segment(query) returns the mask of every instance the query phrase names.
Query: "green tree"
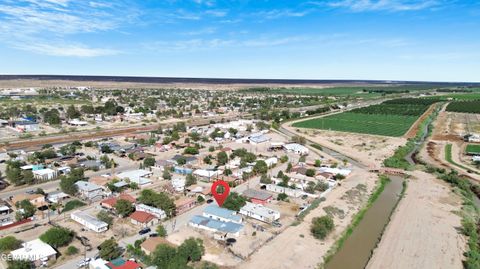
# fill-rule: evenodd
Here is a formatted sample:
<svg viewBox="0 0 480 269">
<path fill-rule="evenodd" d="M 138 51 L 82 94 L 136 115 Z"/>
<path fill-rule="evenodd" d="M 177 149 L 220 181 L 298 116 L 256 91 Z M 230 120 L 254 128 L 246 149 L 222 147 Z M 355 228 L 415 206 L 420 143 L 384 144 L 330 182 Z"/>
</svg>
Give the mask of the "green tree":
<svg viewBox="0 0 480 269">
<path fill-rule="evenodd" d="M 141 192 L 139 198 L 138 196 L 138 201 L 141 203 L 162 209 L 166 212 L 167 216 L 173 216 L 175 212 L 175 204 L 173 200 L 171 199 L 169 195 L 163 192 L 158 193 L 150 189 L 146 189 Z"/>
<path fill-rule="evenodd" d="M 193 147 L 188 147 L 184 149 L 184 154 L 195 155 L 199 153 L 199 150 L 197 148 Z"/>
<path fill-rule="evenodd" d="M 315 169 L 307 169 L 305 175 L 309 177 L 314 177 L 316 173 Z"/>
<path fill-rule="evenodd" d="M 253 172 L 257 174 L 266 174 L 268 170 L 268 167 L 265 161 L 261 160 L 258 160 L 255 164 L 253 168 Z"/>
<path fill-rule="evenodd" d="M 320 167 L 322 163 L 321 160 L 317 159 L 316 158 L 314 166 L 316 167 Z"/>
<path fill-rule="evenodd" d="M 286 163 L 288 160 L 289 159 L 287 155 L 282 155 L 284 156 L 280 157 L 280 162 L 282 163 Z"/>
<path fill-rule="evenodd" d="M 231 192 L 223 204 L 222 207 L 225 208 L 235 211 L 239 211 L 241 207 L 243 207 L 246 203 L 246 198 L 243 196 L 235 192 Z"/>
<path fill-rule="evenodd" d="M 164 169 L 162 176 L 165 180 L 170 180 L 172 179 L 172 175 L 171 174 L 168 170 L 169 169 Z"/>
<path fill-rule="evenodd" d="M 319 217 L 313 218 L 310 230 L 313 236 L 318 239 L 325 239 L 329 233 L 333 230 L 334 226 L 334 224 L 333 219 L 329 216 L 321 216 L 323 217 Z"/>
<path fill-rule="evenodd" d="M 170 268 L 172 262 L 175 258 L 177 256 L 177 252 L 175 248 L 171 246 L 165 244 L 161 244 L 157 246 L 155 250 L 152 254 L 152 263 L 158 268 Z M 184 261 L 185 266 L 186 265 L 186 261 Z"/>
<path fill-rule="evenodd" d="M 99 245 L 100 251 L 99 250 L 99 255 L 102 259 L 107 260 L 112 260 L 117 258 L 121 256 L 122 255 L 122 251 L 114 238 L 106 240 Z"/>
<path fill-rule="evenodd" d="M 156 233 L 159 235 L 157 236 L 164 237 L 167 235 L 167 231 L 166 230 L 162 224 L 159 224 L 156 229 Z"/>
<path fill-rule="evenodd" d="M 289 162 L 287 166 L 286 172 L 289 173 L 290 173 L 290 172 L 293 167 L 292 163 Z"/>
<path fill-rule="evenodd" d="M 72 105 L 70 105 L 67 109 L 67 110 L 66 114 L 67 118 L 72 119 L 79 118 L 81 116 L 80 112 L 76 110 L 76 108 Z"/>
<path fill-rule="evenodd" d="M 203 245 L 203 241 L 200 239 L 191 237 L 187 239 L 178 247 L 178 255 L 179 255 L 188 261 L 192 261 L 195 262 L 200 261 L 205 252 L 205 249 Z"/>
<path fill-rule="evenodd" d="M 18 209 L 22 209 L 22 211 L 17 211 L 17 216 L 16 214 L 17 220 L 22 220 L 33 216 L 35 213 L 37 209 L 36 208 L 29 200 L 23 200 L 18 202 L 17 202 L 16 206 Z"/>
<path fill-rule="evenodd" d="M 143 162 L 144 166 L 145 167 L 149 167 L 154 166 L 156 162 L 155 159 L 156 158 L 150 157 L 146 157 Z"/>
<path fill-rule="evenodd" d="M 260 183 L 265 184 L 271 184 L 272 182 L 271 178 L 266 175 L 267 174 L 262 174 L 260 179 Z"/>
<path fill-rule="evenodd" d="M 8 269 L 29 269 L 33 268 L 33 266 L 31 262 L 27 260 L 10 260 L 12 261 L 8 261 Z"/>
<path fill-rule="evenodd" d="M 186 177 L 186 186 L 190 186 L 197 183 L 197 178 L 192 174 L 188 174 Z"/>
<path fill-rule="evenodd" d="M 222 151 L 217 154 L 217 161 L 219 165 L 225 165 L 228 161 L 228 156 L 226 152 Z"/>
<path fill-rule="evenodd" d="M 287 201 L 288 199 L 288 195 L 284 193 L 279 193 L 277 196 L 277 200 L 282 201 Z"/>
<path fill-rule="evenodd" d="M 21 247 L 22 241 L 21 241 L 10 235 L 3 238 L 0 238 L 0 253 L 4 253 L 10 251 L 15 250 Z"/>
<path fill-rule="evenodd" d="M 48 230 L 43 234 L 39 237 L 42 241 L 56 248 L 67 245 L 72 241 L 74 234 L 71 230 L 61 227 L 53 227 Z"/>
<path fill-rule="evenodd" d="M 106 210 L 102 210 L 97 214 L 97 218 L 102 221 L 108 224 L 109 228 L 112 226 L 114 217 L 112 216 Z"/>
<path fill-rule="evenodd" d="M 69 246 L 66 251 L 66 255 L 70 255 L 69 256 L 77 254 L 80 251 L 74 246 Z"/>
<path fill-rule="evenodd" d="M 78 187 L 74 184 L 78 181 L 73 178 L 68 176 L 63 176 L 65 177 L 61 177 L 60 183 L 60 187 L 63 192 L 72 196 L 76 195 L 77 191 L 78 193 Z"/>
<path fill-rule="evenodd" d="M 134 208 L 133 203 L 127 200 L 121 199 L 117 201 L 114 206 L 116 213 L 120 216 L 124 218 L 130 215 L 134 210 Z"/>
</svg>

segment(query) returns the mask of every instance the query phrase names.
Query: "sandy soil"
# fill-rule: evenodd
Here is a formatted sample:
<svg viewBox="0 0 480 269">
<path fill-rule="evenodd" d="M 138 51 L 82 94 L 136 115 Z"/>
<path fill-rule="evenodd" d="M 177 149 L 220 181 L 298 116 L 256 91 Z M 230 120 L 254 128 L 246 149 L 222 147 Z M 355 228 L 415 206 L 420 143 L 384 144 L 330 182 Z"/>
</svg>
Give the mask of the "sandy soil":
<svg viewBox="0 0 480 269">
<path fill-rule="evenodd" d="M 335 242 L 351 221 L 352 217 L 366 201 L 374 186 L 377 179 L 376 175 L 366 172 L 363 170 L 356 169 L 352 175 L 328 195 L 325 202 L 321 203 L 319 207 L 309 213 L 300 225 L 296 226 L 291 226 L 267 244 L 252 255 L 249 260 L 241 264 L 238 268 L 274 268 L 278 269 L 285 268 L 315 268 L 322 262 L 322 258 Z M 335 228 L 334 232 L 324 241 L 318 240 L 312 237 L 309 231 L 312 218 L 326 215 L 325 208 L 330 206 L 343 210 L 344 214 L 334 216 Z M 345 198 L 346 191 L 356 191 L 359 184 L 364 184 L 367 191 L 358 193 L 357 199 L 351 199 Z"/>
<path fill-rule="evenodd" d="M 379 167 L 386 158 L 390 157 L 397 148 L 405 144 L 407 140 L 403 138 L 385 137 L 369 135 L 340 132 L 324 130 L 303 129 L 296 128 L 291 126 L 292 122 L 284 126 L 291 131 L 295 132 L 299 129 L 302 136 L 319 144 L 343 153 L 353 159 L 361 162 L 370 167 Z"/>
<path fill-rule="evenodd" d="M 0 88 L 13 88 L 46 87 L 82 87 L 109 88 L 162 88 L 185 89 L 224 90 L 235 90 L 254 87 L 306 87 L 325 88 L 345 86 L 355 86 L 360 84 L 350 83 L 341 83 L 335 84 L 331 83 L 325 84 L 320 83 L 298 84 L 265 83 L 200 83 L 196 82 L 172 83 L 150 83 L 128 82 L 96 81 L 55 80 L 18 79 L 11 79 L 9 80 L 0 80 Z M 362 86 L 369 86 L 365 84 L 361 84 Z"/>
<path fill-rule="evenodd" d="M 454 212 L 461 208 L 461 199 L 451 191 L 448 185 L 427 173 L 416 171 L 413 178 L 409 180 L 406 194 L 399 204 L 384 234 L 380 243 L 368 265 L 368 269 L 386 268 L 462 268 L 463 253 L 466 245 L 466 239 L 457 231 L 461 226 L 461 218 Z"/>
</svg>

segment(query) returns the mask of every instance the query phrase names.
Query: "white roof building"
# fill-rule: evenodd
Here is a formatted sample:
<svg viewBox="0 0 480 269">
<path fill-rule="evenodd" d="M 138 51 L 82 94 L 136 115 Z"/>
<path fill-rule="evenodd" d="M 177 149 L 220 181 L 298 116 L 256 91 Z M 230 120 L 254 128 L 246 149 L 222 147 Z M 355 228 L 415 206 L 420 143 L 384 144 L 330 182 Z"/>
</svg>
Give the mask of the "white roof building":
<svg viewBox="0 0 480 269">
<path fill-rule="evenodd" d="M 280 217 L 280 212 L 277 211 L 264 206 L 260 204 L 250 203 L 252 202 L 246 202 L 245 206 L 242 207 L 239 212 L 241 214 L 264 222 L 271 223 L 279 219 Z"/>
<path fill-rule="evenodd" d="M 278 163 L 278 159 L 275 157 L 271 157 L 269 158 L 265 160 L 264 160 L 268 167 L 272 167 L 272 166 L 277 164 Z"/>
<path fill-rule="evenodd" d="M 36 239 L 31 241 L 23 243 L 22 248 L 12 251 L 11 254 L 13 260 L 45 261 L 49 260 L 51 257 L 55 257 L 57 253 L 51 246 L 45 243 L 39 239 Z"/>
<path fill-rule="evenodd" d="M 296 189 L 293 189 L 280 186 L 273 184 L 267 184 L 266 186 L 266 190 L 271 191 L 277 193 L 284 193 L 288 196 L 295 197 L 299 197 L 305 194 L 304 193 L 304 192 L 300 190 Z"/>
<path fill-rule="evenodd" d="M 54 179 L 57 175 L 57 173 L 55 170 L 48 168 L 44 169 L 36 170 L 32 171 L 35 178 L 41 180 L 50 180 Z"/>
<path fill-rule="evenodd" d="M 137 204 L 136 207 L 136 211 L 141 211 L 149 213 L 153 215 L 159 219 L 163 219 L 167 217 L 165 211 L 161 209 L 143 204 Z"/>
<path fill-rule="evenodd" d="M 176 192 L 181 192 L 185 190 L 186 180 L 185 178 L 173 178 L 171 181 L 172 186 Z"/>
<path fill-rule="evenodd" d="M 326 167 L 323 167 L 319 168 L 319 170 L 322 174 L 324 172 L 333 174 L 334 175 L 340 174 L 344 176 L 348 176 L 351 172 L 352 171 L 348 169 L 334 168 Z"/>
<path fill-rule="evenodd" d="M 202 178 L 209 179 L 210 179 L 214 177 L 219 175 L 219 171 L 215 171 L 202 169 L 198 169 L 194 171 L 193 170 L 193 174 Z"/>
<path fill-rule="evenodd" d="M 300 155 L 305 155 L 309 153 L 309 149 L 306 147 L 300 144 L 296 143 L 291 143 L 283 146 L 287 152 L 293 152 Z"/>
<path fill-rule="evenodd" d="M 146 185 L 151 184 L 152 182 L 153 181 L 147 178 L 153 174 L 151 171 L 149 171 L 141 169 L 139 169 L 137 170 L 126 171 L 118 174 L 117 177 L 121 179 L 127 179 L 127 178 L 132 182 L 137 183 L 140 187 Z"/>
<path fill-rule="evenodd" d="M 108 230 L 108 224 L 102 221 L 101 221 L 94 217 L 90 215 L 79 210 L 75 211 L 75 212 L 71 213 L 71 219 L 81 224 L 88 229 L 98 233 Z"/>
<path fill-rule="evenodd" d="M 68 122 L 70 125 L 79 126 L 86 126 L 88 123 L 85 121 L 81 121 L 78 119 L 75 119 L 71 120 Z"/>
<path fill-rule="evenodd" d="M 480 156 L 473 156 L 472 159 L 473 162 L 480 162 Z"/>
</svg>

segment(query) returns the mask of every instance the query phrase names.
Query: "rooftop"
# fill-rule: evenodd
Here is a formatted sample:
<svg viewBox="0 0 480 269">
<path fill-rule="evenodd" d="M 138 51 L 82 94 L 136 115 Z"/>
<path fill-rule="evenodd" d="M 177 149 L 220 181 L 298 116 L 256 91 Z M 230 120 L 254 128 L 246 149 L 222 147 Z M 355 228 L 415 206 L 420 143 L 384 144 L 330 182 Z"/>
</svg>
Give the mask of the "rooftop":
<svg viewBox="0 0 480 269">
<path fill-rule="evenodd" d="M 156 218 L 155 216 L 149 213 L 142 211 L 136 211 L 129 216 L 129 217 L 134 220 L 141 223 L 147 223 L 152 220 Z"/>
<path fill-rule="evenodd" d="M 242 219 L 241 216 L 238 216 L 235 211 L 230 210 L 223 208 L 221 208 L 215 205 L 210 205 L 206 207 L 204 211 L 204 214 L 207 214 L 216 216 L 233 221 L 237 222 L 241 222 Z"/>
<path fill-rule="evenodd" d="M 236 233 L 240 231 L 243 227 L 243 226 L 244 225 L 230 222 L 224 222 L 208 218 L 203 216 L 196 215 L 195 214 L 190 221 L 190 223 L 203 226 L 223 232 L 230 233 Z"/>
<path fill-rule="evenodd" d="M 34 261 L 44 259 L 57 254 L 57 252 L 49 245 L 45 243 L 39 239 L 36 239 L 31 241 L 23 243 L 22 248 L 15 250 L 11 252 L 12 258 L 15 260 L 27 260 Z"/>
<path fill-rule="evenodd" d="M 107 227 L 108 225 L 108 224 L 86 213 L 79 210 L 76 211 L 71 213 L 71 216 L 75 216 L 97 227 Z"/>
<path fill-rule="evenodd" d="M 100 189 L 101 189 L 101 187 L 95 184 L 85 181 L 78 181 L 74 184 L 78 187 L 79 190 L 84 191 L 91 192 L 89 191 L 94 191 Z"/>
<path fill-rule="evenodd" d="M 259 200 L 267 200 L 271 198 L 272 198 L 272 196 L 271 194 L 266 192 L 260 191 L 253 189 L 248 189 L 243 192 L 243 195 L 249 198 L 253 198 Z"/>
</svg>

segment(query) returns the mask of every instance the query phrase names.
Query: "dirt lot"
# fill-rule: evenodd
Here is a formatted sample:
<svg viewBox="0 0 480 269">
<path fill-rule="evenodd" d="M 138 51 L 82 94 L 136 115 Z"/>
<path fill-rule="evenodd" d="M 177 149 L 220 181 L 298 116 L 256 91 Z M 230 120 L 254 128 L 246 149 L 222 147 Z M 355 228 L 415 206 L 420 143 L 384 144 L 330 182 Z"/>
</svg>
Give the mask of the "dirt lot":
<svg viewBox="0 0 480 269">
<path fill-rule="evenodd" d="M 380 243 L 367 267 L 371 269 L 382 268 L 462 268 L 463 253 L 465 249 L 466 241 L 458 230 L 461 226 L 461 217 L 454 212 L 460 210 L 462 200 L 452 192 L 447 184 L 426 173 L 416 171 L 413 178 L 409 180 L 406 194 L 399 204 L 384 234 Z"/>
<path fill-rule="evenodd" d="M 316 268 L 318 264 L 322 262 L 322 258 L 338 238 L 350 222 L 352 217 L 359 209 L 366 200 L 369 194 L 373 188 L 377 179 L 376 175 L 360 170 L 355 170 L 349 178 L 327 195 L 325 202 L 321 203 L 319 207 L 311 211 L 306 217 L 302 223 L 296 226 L 290 226 L 283 232 L 252 255 L 246 262 L 241 264 L 238 268 Z M 343 211 L 343 214 L 334 214 L 335 230 L 326 240 L 322 241 L 316 239 L 311 236 L 309 230 L 312 218 L 321 216 L 327 213 L 324 208 L 336 208 Z M 363 188 L 366 191 L 358 191 Z"/>
<path fill-rule="evenodd" d="M 299 129 L 302 135 L 315 142 L 343 153 L 353 159 L 362 161 L 365 164 L 372 167 L 377 167 L 382 163 L 384 159 L 390 157 L 396 148 L 405 144 L 407 139 L 403 138 L 383 137 L 359 134 L 321 130 Z M 290 123 L 286 128 L 295 133 L 298 128 L 292 127 Z"/>
</svg>

